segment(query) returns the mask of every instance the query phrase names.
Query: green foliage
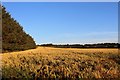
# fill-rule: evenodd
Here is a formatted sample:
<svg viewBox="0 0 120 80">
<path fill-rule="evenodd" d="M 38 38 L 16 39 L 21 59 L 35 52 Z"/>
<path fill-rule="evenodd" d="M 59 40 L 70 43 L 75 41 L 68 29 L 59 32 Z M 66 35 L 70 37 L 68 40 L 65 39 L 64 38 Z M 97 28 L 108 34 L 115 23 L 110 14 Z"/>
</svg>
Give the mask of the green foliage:
<svg viewBox="0 0 120 80">
<path fill-rule="evenodd" d="M 3 42 L 2 40 L 3 44 L 2 42 L 3 49 L 3 53 L 5 51 L 9 51 L 24 50 L 29 49 L 36 48 L 36 46 L 35 42 L 32 37 L 28 34 L 25 33 L 22 27 L 17 21 L 13 19 L 9 13 L 7 12 L 6 11 L 4 7 L 2 7 L 2 38 Z"/>
<path fill-rule="evenodd" d="M 2 46 L 2 6 L 0 4 L 0 52 L 1 54 Z"/>
<path fill-rule="evenodd" d="M 99 43 L 97 44 L 83 44 L 85 45 L 79 44 L 67 44 L 61 45 L 63 44 L 58 45 L 54 44 L 47 44 L 37 45 L 40 46 L 50 47 L 63 48 L 118 48 L 120 44 L 116 43 Z"/>
</svg>

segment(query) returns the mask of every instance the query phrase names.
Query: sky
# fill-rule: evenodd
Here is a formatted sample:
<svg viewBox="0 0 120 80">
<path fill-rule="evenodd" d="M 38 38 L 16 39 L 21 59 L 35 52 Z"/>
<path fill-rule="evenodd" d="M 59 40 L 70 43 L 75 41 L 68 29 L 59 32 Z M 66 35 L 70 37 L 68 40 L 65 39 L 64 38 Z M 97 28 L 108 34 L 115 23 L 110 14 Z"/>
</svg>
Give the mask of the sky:
<svg viewBox="0 0 120 80">
<path fill-rule="evenodd" d="M 0 0 L 3 2 L 119 2 L 119 0 Z"/>
<path fill-rule="evenodd" d="M 12 16 L 12 17 L 20 23 L 24 30 L 26 32 L 32 36 L 37 44 L 53 43 L 54 44 L 77 44 L 77 43 L 81 44 L 109 42 L 118 42 L 118 3 L 116 2 L 4 2 L 2 3 L 6 8 L 6 9 Z"/>
</svg>

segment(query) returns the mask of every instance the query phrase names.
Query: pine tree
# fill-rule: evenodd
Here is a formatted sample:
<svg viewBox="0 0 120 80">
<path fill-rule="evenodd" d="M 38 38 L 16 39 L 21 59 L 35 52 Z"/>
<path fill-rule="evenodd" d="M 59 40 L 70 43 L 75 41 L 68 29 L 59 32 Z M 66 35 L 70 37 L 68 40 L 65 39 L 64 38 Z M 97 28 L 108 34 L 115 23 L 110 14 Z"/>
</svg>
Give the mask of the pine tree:
<svg viewBox="0 0 120 80">
<path fill-rule="evenodd" d="M 25 31 L 24 31 L 22 26 L 15 20 L 14 21 L 14 17 L 13 19 L 10 14 L 6 11 L 5 7 L 2 7 L 2 46 L 3 52 L 8 51 L 24 50 L 35 48 L 36 48 L 36 46 L 35 42 L 31 36 L 30 35 L 25 33 Z"/>
</svg>

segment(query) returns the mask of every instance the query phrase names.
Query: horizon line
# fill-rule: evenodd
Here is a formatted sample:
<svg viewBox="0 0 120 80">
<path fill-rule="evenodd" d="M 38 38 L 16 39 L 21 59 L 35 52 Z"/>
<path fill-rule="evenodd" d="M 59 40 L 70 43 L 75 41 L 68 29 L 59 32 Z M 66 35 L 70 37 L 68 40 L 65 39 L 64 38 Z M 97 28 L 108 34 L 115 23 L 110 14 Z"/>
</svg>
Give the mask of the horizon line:
<svg viewBox="0 0 120 80">
<path fill-rule="evenodd" d="M 65 45 L 70 44 L 68 45 L 79 44 L 83 44 L 81 45 L 90 44 L 101 44 L 108 43 L 112 43 L 119 44 L 119 42 L 107 42 L 101 43 L 103 42 L 99 42 L 97 43 L 47 43 L 35 44 L 38 45 L 48 44 L 59 45 Z"/>
</svg>

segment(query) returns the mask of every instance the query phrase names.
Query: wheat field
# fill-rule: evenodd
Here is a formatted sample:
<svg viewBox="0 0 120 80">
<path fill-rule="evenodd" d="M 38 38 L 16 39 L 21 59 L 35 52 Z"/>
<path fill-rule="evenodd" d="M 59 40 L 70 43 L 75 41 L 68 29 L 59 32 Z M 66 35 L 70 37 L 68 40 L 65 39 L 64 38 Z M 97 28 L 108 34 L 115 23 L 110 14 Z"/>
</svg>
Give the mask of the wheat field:
<svg viewBox="0 0 120 80">
<path fill-rule="evenodd" d="M 35 49 L 27 50 L 25 51 L 13 52 L 1 54 L 0 55 L 2 59 L 1 62 L 2 68 L 1 66 L 2 72 L 2 77 L 5 78 L 27 79 L 38 80 L 38 79 L 51 78 L 56 78 L 61 79 L 65 78 L 74 79 L 79 79 L 84 78 L 89 79 L 89 78 L 93 79 L 102 78 L 120 78 L 120 54 L 118 53 L 118 49 L 93 49 L 95 48 L 88 49 L 84 49 L 66 48 L 60 48 L 42 47 L 38 47 Z"/>
</svg>

